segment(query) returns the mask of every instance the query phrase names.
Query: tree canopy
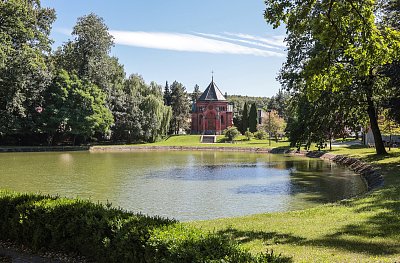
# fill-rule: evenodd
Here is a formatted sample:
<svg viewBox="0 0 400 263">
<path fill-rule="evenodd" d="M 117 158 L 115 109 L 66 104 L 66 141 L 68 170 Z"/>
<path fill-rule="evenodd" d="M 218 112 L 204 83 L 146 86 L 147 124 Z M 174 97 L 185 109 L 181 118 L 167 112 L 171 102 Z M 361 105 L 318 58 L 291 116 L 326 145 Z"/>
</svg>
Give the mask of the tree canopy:
<svg viewBox="0 0 400 263">
<path fill-rule="evenodd" d="M 380 73 L 383 67 L 399 57 L 400 43 L 400 36 L 398 31 L 391 27 L 379 25 L 375 13 L 378 9 L 377 1 L 371 0 L 340 1 L 332 0 L 320 0 L 316 1 L 300 0 L 266 0 L 265 19 L 276 28 L 284 22 L 288 35 L 286 39 L 288 47 L 288 53 L 287 60 L 282 69 L 279 78 L 282 84 L 288 89 L 306 93 L 311 101 L 321 96 L 321 91 L 332 91 L 349 90 L 357 95 L 352 105 L 357 108 L 361 104 L 365 105 L 367 115 L 368 114 L 375 141 L 376 153 L 381 154 L 386 153 L 377 122 L 376 107 L 379 102 L 379 95 L 391 93 L 385 84 L 386 78 Z"/>
</svg>

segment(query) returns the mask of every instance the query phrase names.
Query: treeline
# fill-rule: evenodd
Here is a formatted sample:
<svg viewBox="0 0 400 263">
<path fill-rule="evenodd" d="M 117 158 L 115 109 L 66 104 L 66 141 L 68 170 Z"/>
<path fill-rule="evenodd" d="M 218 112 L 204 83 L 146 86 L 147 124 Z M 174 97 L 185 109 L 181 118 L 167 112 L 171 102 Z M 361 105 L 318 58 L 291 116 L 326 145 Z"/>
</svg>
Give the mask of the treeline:
<svg viewBox="0 0 400 263">
<path fill-rule="evenodd" d="M 382 132 L 389 133 L 393 132 L 391 123 L 400 123 L 400 27 L 398 22 L 400 17 L 400 6 L 398 0 L 368 1 L 315 1 L 304 6 L 301 2 L 292 2 L 285 5 L 276 4 L 276 0 L 266 0 L 265 20 L 276 28 L 283 22 L 287 29 L 286 41 L 288 49 L 287 59 L 278 77 L 282 85 L 291 95 L 289 106 L 288 132 L 292 144 L 299 147 L 304 144 L 308 147 L 315 142 L 322 146 L 328 141 L 350 132 L 359 133 L 362 127 L 365 132 L 368 126 L 373 134 L 377 154 L 386 154 L 385 145 L 382 138 Z"/>
<path fill-rule="evenodd" d="M 21 145 L 42 144 L 53 145 L 63 143 L 79 144 L 90 141 L 107 140 L 128 142 L 139 141 L 153 142 L 171 133 L 176 133 L 185 128 L 184 122 L 189 117 L 190 102 L 184 86 L 176 80 L 169 88 L 167 84 L 168 94 L 162 91 L 162 87 L 154 82 L 147 84 L 141 76 L 135 74 L 127 77 L 123 67 L 116 58 L 109 55 L 114 42 L 103 19 L 93 13 L 79 18 L 72 32 L 72 38 L 54 51 L 50 48 L 52 41 L 49 37 L 52 24 L 56 17 L 55 10 L 41 7 L 40 1 L 1 1 L 0 6 L 0 15 L 1 19 L 0 34 L 0 143 Z"/>
</svg>

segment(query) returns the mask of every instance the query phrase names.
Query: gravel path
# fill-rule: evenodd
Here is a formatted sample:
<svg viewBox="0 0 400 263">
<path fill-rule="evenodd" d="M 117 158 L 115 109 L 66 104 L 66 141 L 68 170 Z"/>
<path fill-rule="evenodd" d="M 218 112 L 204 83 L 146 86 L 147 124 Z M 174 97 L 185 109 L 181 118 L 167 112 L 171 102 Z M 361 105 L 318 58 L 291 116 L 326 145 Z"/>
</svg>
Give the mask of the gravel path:
<svg viewBox="0 0 400 263">
<path fill-rule="evenodd" d="M 0 241 L 0 263 L 83 263 L 88 262 L 83 259 L 84 258 L 72 257 L 61 253 L 47 252 L 39 255 L 34 253 L 30 250 L 16 245 L 10 242 Z"/>
</svg>

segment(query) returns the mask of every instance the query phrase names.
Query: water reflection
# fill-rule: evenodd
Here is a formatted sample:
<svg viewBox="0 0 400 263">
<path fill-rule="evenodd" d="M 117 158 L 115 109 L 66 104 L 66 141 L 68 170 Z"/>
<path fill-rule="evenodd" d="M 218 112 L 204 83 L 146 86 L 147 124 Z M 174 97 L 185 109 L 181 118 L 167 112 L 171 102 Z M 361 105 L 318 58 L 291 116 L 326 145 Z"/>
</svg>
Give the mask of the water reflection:
<svg viewBox="0 0 400 263">
<path fill-rule="evenodd" d="M 360 178 L 348 170 L 331 163 L 320 160 L 290 156 L 247 153 L 221 152 L 151 152 L 129 153 L 100 153 L 74 152 L 72 153 L 20 153 L 0 154 L 0 187 L 18 191 L 39 192 L 72 197 L 90 198 L 94 201 L 109 201 L 128 210 L 177 218 L 181 220 L 188 220 L 235 216 L 256 213 L 300 209 L 322 203 L 350 197 L 365 191 L 365 187 Z"/>
</svg>

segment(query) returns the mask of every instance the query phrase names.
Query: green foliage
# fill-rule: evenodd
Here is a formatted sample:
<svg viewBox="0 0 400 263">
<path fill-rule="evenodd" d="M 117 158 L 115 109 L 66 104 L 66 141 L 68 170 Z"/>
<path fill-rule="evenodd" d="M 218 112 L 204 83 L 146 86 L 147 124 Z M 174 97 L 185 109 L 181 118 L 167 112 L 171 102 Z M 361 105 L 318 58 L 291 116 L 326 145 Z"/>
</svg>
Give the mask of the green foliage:
<svg viewBox="0 0 400 263">
<path fill-rule="evenodd" d="M 236 127 L 234 126 L 232 126 L 228 128 L 223 131 L 224 136 L 225 136 L 228 141 L 233 141 L 240 133 Z"/>
<path fill-rule="evenodd" d="M 123 90 L 118 93 L 119 98 L 117 99 L 118 103 L 114 110 L 114 115 L 116 119 L 113 136 L 114 139 L 125 139 L 128 143 L 132 141 L 144 141 L 153 142 L 167 135 L 171 118 L 171 107 L 164 105 L 163 99 L 160 86 L 153 82 L 147 85 L 142 77 L 136 74 L 133 74 L 125 81 Z"/>
<path fill-rule="evenodd" d="M 283 135 L 285 131 L 286 125 L 286 123 L 284 119 L 280 117 L 276 111 L 272 110 L 270 111 L 272 112 L 268 112 L 268 118 L 263 120 L 262 126 L 265 131 L 272 136 L 274 136 L 276 140 L 277 139 L 279 135 Z"/>
<path fill-rule="evenodd" d="M 251 130 L 247 129 L 244 135 L 245 135 L 245 136 L 248 141 L 252 138 L 250 137 L 253 137 L 253 133 L 249 131 Z"/>
<path fill-rule="evenodd" d="M 322 91 L 348 91 L 353 94 L 357 94 L 356 98 L 350 105 L 357 109 L 361 105 L 369 117 L 374 136 L 377 154 L 386 154 L 377 122 L 376 107 L 381 101 L 382 95 L 389 96 L 396 91 L 383 84 L 387 81 L 380 73 L 383 67 L 400 58 L 400 32 L 382 24 L 377 24 L 378 20 L 375 15 L 380 13 L 378 4 L 376 0 L 338 1 L 328 1 L 322 0 L 314 1 L 266 0 L 265 19 L 277 28 L 282 22 L 286 24 L 288 35 L 286 39 L 288 46 L 288 57 L 279 77 L 285 88 L 290 89 L 298 93 L 305 93 L 312 101 L 320 98 Z"/>
<path fill-rule="evenodd" d="M 242 125 L 240 131 L 243 135 L 245 132 L 249 127 L 249 113 L 248 106 L 247 102 L 245 102 L 242 113 L 242 118 L 241 123 Z"/>
<path fill-rule="evenodd" d="M 254 133 L 254 137 L 259 140 L 263 140 L 266 139 L 268 134 L 263 130 L 258 130 L 258 131 Z"/>
<path fill-rule="evenodd" d="M 288 262 L 288 258 L 267 254 L 262 254 L 255 256 L 239 248 L 237 244 L 233 242 L 225 236 L 206 232 L 190 227 L 185 226 L 173 220 L 131 213 L 82 200 L 36 195 L 11 193 L 0 191 L 0 223 L 1 239 L 7 239 L 25 245 L 36 251 L 45 249 L 49 249 L 79 254 L 97 262 L 222 262 Z"/>
<path fill-rule="evenodd" d="M 249 131 L 253 133 L 257 131 L 258 119 L 257 109 L 255 103 L 254 103 L 252 104 L 251 105 L 249 115 Z"/>
<path fill-rule="evenodd" d="M 86 80 L 82 81 L 75 75 L 69 75 L 65 70 L 61 70 L 59 74 L 54 78 L 53 82 L 46 91 L 47 96 L 43 113 L 43 129 L 52 137 L 57 132 L 62 132 L 71 134 L 75 136 L 82 136 L 85 138 L 92 136 L 97 132 L 102 133 L 109 131 L 110 127 L 113 123 L 113 118 L 110 110 L 106 107 L 105 103 L 106 95 L 95 85 L 90 83 Z"/>
<path fill-rule="evenodd" d="M 51 72 L 48 66 L 48 55 L 51 49 L 49 36 L 52 23 L 55 19 L 54 9 L 42 8 L 39 1 L 22 1 L 12 0 L 12 1 L 0 1 L 0 135 L 31 133 L 37 131 L 37 126 L 36 119 L 38 115 L 34 108 L 42 105 L 43 99 L 42 92 L 51 79 Z"/>
<path fill-rule="evenodd" d="M 170 126 L 173 134 L 178 134 L 182 130 L 189 130 L 189 125 L 188 121 L 189 117 L 190 103 L 188 95 L 185 88 L 180 82 L 174 81 L 170 87 L 171 91 L 171 105 L 172 111 L 171 126 Z"/>
<path fill-rule="evenodd" d="M 193 102 L 196 102 L 200 97 L 202 93 L 200 90 L 200 88 L 197 84 L 194 86 L 194 90 L 192 94 L 191 92 L 191 98 Z"/>
</svg>

